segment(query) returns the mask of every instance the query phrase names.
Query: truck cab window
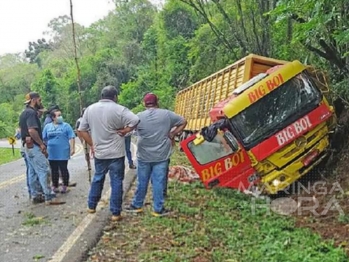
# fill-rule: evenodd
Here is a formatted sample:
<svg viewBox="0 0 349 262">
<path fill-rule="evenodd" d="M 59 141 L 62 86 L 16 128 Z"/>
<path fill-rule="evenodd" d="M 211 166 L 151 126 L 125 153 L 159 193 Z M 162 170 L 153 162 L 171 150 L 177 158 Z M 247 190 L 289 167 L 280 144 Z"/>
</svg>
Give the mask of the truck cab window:
<svg viewBox="0 0 349 262">
<path fill-rule="evenodd" d="M 211 142 L 205 141 L 202 143 L 198 145 L 196 145 L 192 142 L 189 143 L 188 146 L 191 152 L 199 164 L 203 165 L 216 161 L 221 158 L 225 157 L 232 154 L 233 152 L 224 139 L 222 135 L 218 133 Z"/>
</svg>

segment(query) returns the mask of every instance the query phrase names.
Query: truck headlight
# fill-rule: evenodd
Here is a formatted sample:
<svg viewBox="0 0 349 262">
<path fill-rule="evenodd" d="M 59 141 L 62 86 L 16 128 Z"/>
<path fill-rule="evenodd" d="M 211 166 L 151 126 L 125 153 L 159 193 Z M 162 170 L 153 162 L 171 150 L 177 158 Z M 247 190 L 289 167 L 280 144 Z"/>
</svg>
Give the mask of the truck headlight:
<svg viewBox="0 0 349 262">
<path fill-rule="evenodd" d="M 273 186 L 276 187 L 280 185 L 281 181 L 277 179 L 274 179 L 272 182 Z"/>
</svg>

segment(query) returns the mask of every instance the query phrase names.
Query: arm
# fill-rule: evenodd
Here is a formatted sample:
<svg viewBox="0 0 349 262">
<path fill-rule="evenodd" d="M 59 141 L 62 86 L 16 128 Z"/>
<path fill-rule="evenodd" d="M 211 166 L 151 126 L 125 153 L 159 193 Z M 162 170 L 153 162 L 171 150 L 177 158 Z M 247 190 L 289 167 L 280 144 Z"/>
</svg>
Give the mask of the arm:
<svg viewBox="0 0 349 262">
<path fill-rule="evenodd" d="M 90 132 L 84 131 L 80 131 L 82 137 L 85 141 L 90 147 L 93 147 L 93 142 L 91 137 L 89 133 Z"/>
<path fill-rule="evenodd" d="M 128 133 L 133 131 L 136 127 L 136 126 L 132 127 L 126 127 L 122 129 L 118 129 L 117 132 L 117 134 L 121 135 L 119 136 L 124 136 Z"/>
<path fill-rule="evenodd" d="M 172 140 L 178 133 L 182 132 L 185 127 L 187 124 L 187 123 L 186 119 L 178 115 L 173 112 L 169 111 L 169 115 L 171 122 L 171 128 L 175 127 L 169 134 L 169 138 Z"/>
<path fill-rule="evenodd" d="M 75 138 L 72 138 L 69 140 L 70 144 L 70 149 L 71 155 L 74 155 L 75 153 Z"/>
<path fill-rule="evenodd" d="M 77 130 L 76 132 L 79 139 L 82 144 L 83 142 L 84 141 L 82 136 L 81 131 L 79 131 Z"/>
<path fill-rule="evenodd" d="M 124 136 L 128 133 L 133 131 L 137 126 L 140 120 L 138 119 L 140 118 L 128 109 L 126 108 L 125 107 L 122 113 L 122 120 L 124 128 L 120 129 L 117 130 L 117 132 L 120 136 Z"/>
<path fill-rule="evenodd" d="M 75 154 L 75 136 L 74 132 L 72 128 L 68 123 L 67 126 L 67 132 L 69 140 L 70 148 L 70 152 L 71 156 Z"/>
<path fill-rule="evenodd" d="M 87 108 L 80 122 L 80 124 L 78 130 L 82 138 L 91 148 L 92 150 L 93 146 L 93 142 L 91 137 L 88 131 L 89 129 L 88 116 L 88 112 L 89 108 Z"/>
<path fill-rule="evenodd" d="M 36 129 L 30 128 L 28 130 L 31 137 L 40 147 L 45 146 L 39 135 L 38 131 Z"/>
<path fill-rule="evenodd" d="M 36 112 L 33 111 L 32 113 L 28 115 L 28 117 L 26 121 L 28 127 L 28 131 L 30 136 L 35 142 L 35 143 L 39 145 L 43 153 L 47 152 L 46 151 L 46 147 L 41 138 L 37 130 L 36 130 L 38 127 L 37 121 L 37 117 Z"/>
<path fill-rule="evenodd" d="M 79 118 L 76 123 L 76 127 L 75 130 L 76 128 L 76 133 L 81 143 L 83 143 L 83 139 L 80 131 L 78 130 L 80 125 L 80 118 Z"/>
<path fill-rule="evenodd" d="M 170 131 L 170 138 L 173 139 L 177 134 L 181 133 L 187 124 L 187 122 L 184 118 L 184 122 L 176 127 L 171 133 Z"/>
<path fill-rule="evenodd" d="M 48 140 L 48 133 L 47 128 L 48 130 L 48 126 L 47 124 L 44 128 L 42 135 L 43 141 L 47 146 Z"/>
</svg>

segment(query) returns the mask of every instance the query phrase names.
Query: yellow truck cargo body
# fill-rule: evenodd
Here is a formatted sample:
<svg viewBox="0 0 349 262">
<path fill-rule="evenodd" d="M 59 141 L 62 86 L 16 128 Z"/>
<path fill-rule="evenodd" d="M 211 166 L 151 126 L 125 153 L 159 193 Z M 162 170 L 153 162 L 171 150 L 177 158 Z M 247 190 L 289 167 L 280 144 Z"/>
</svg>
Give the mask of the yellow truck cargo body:
<svg viewBox="0 0 349 262">
<path fill-rule="evenodd" d="M 178 114 L 183 116 L 187 119 L 188 123 L 185 131 L 195 132 L 206 126 L 211 125 L 211 120 L 209 116 L 209 112 L 212 107 L 221 101 L 226 99 L 232 94 L 234 90 L 247 81 L 257 75 L 265 72 L 269 69 L 277 65 L 288 63 L 288 61 L 279 60 L 250 54 L 231 65 L 199 81 L 177 93 L 175 104 L 175 112 Z"/>
</svg>

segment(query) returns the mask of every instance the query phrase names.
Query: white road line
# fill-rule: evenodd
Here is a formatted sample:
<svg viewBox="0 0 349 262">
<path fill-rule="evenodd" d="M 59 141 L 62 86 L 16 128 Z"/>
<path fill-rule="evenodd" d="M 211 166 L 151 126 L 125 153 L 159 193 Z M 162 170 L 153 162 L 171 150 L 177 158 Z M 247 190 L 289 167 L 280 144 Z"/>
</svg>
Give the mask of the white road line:
<svg viewBox="0 0 349 262">
<path fill-rule="evenodd" d="M 21 175 L 20 175 L 5 181 L 0 183 L 0 189 L 4 188 L 5 187 L 13 184 L 18 183 L 20 182 L 26 178 L 26 176 L 27 175 L 23 174 Z M 70 158 L 74 158 L 78 156 L 78 154 L 82 152 L 83 151 L 83 147 L 80 145 L 76 145 L 77 150 L 76 153 Z M 21 160 L 23 159 L 19 159 L 19 160 L 14 161 L 6 164 L 0 165 L 1 166 L 9 164 L 12 164 L 17 161 Z"/>
<path fill-rule="evenodd" d="M 1 189 L 8 186 L 19 182 L 25 179 L 26 175 L 24 174 L 21 175 L 13 178 L 0 183 L 0 189 Z"/>
<path fill-rule="evenodd" d="M 64 243 L 57 251 L 52 257 L 52 259 L 48 262 L 62 262 L 65 256 L 72 248 L 76 242 L 81 236 L 86 229 L 92 222 L 93 220 L 96 216 L 96 214 L 87 214 L 81 222 L 73 232 L 67 239 Z M 110 194 L 111 190 L 110 188 L 102 197 L 102 198 L 98 206 L 97 205 L 96 213 L 103 207 L 102 203 L 107 203 L 107 199 Z M 132 142 L 132 146 L 134 150 L 133 152 L 136 152 L 136 147 Z M 129 169 L 128 166 L 125 170 L 125 174 Z"/>
<path fill-rule="evenodd" d="M 67 239 L 64 243 L 57 251 L 53 256 L 50 262 L 60 262 L 64 260 L 65 255 L 69 252 L 76 242 L 81 236 L 86 229 L 91 223 L 95 217 L 97 215 L 95 214 L 87 214 L 70 236 Z M 98 206 L 97 205 L 96 213 L 100 211 L 103 205 L 100 203 L 106 203 L 108 195 L 109 197 L 111 190 L 110 188 L 103 196 Z"/>
</svg>

